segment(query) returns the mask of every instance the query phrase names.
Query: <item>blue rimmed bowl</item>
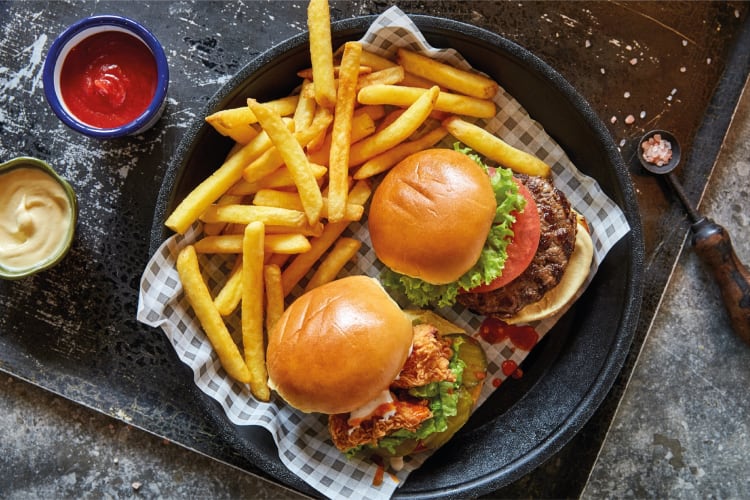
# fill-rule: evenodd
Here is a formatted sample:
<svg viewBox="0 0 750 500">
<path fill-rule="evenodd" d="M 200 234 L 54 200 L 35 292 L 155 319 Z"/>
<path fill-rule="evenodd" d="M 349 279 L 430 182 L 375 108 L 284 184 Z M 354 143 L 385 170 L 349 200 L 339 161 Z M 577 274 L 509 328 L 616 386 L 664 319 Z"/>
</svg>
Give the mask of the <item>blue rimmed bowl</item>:
<svg viewBox="0 0 750 500">
<path fill-rule="evenodd" d="M 47 55 L 43 71 L 43 79 L 45 95 L 50 106 L 59 119 L 73 130 L 91 137 L 101 139 L 111 139 L 143 133 L 154 125 L 160 119 L 166 104 L 166 99 L 169 82 L 169 71 L 167 59 L 162 46 L 156 37 L 146 28 L 132 19 L 115 15 L 99 15 L 85 18 L 70 26 L 54 40 Z M 62 69 L 66 59 L 72 50 L 82 42 L 91 36 L 107 32 L 123 32 L 135 37 L 148 47 L 156 65 L 157 79 L 155 91 L 148 107 L 136 118 L 122 125 L 110 128 L 101 128 L 87 123 L 73 113 L 63 99 L 61 80 Z"/>
</svg>

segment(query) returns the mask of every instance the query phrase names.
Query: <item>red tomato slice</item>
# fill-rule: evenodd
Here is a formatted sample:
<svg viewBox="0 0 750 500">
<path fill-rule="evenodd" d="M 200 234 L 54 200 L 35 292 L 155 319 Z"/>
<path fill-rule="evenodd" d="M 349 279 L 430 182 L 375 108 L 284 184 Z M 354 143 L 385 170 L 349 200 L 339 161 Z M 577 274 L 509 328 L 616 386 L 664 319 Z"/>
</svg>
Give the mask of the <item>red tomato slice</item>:
<svg viewBox="0 0 750 500">
<path fill-rule="evenodd" d="M 488 284 L 478 286 L 468 291 L 472 293 L 485 293 L 502 287 L 522 274 L 529 265 L 537 251 L 541 233 L 539 216 L 536 204 L 532 195 L 522 182 L 514 178 L 520 193 L 526 200 L 525 209 L 520 213 L 514 213 L 516 220 L 512 227 L 514 234 L 513 238 L 507 247 L 507 258 L 501 275 Z"/>
</svg>

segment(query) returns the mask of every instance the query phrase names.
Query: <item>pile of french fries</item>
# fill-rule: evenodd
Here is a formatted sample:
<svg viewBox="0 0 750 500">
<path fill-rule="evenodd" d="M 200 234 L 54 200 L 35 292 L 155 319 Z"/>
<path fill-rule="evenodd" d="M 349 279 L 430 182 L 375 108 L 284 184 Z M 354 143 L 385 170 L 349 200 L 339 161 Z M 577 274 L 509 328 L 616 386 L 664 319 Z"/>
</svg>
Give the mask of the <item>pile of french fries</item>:
<svg viewBox="0 0 750 500">
<path fill-rule="evenodd" d="M 202 221 L 202 236 L 182 249 L 176 265 L 186 296 L 229 377 L 249 385 L 255 398 L 267 402 L 270 397 L 266 371 L 264 337 L 284 310 L 286 297 L 308 273 L 315 271 L 306 286 L 305 291 L 332 280 L 358 252 L 361 242 L 342 235 L 351 222 L 360 220 L 371 193 L 371 178 L 383 173 L 410 154 L 436 145 L 449 134 L 489 159 L 520 172 L 548 177 L 550 168 L 534 156 L 516 149 L 472 122 L 477 119 L 494 117 L 497 109 L 492 99 L 498 89 L 497 83 L 483 75 L 459 69 L 400 48 L 395 62 L 366 51 L 359 42 L 347 42 L 335 53 L 332 46 L 328 0 L 310 0 L 308 9 L 311 67 L 298 72 L 301 83 L 293 95 L 263 103 L 248 97 L 246 106 L 218 111 L 205 119 L 218 132 L 236 141 L 222 165 L 185 197 L 164 224 L 181 235 L 197 221 Z M 236 261 L 217 295 L 212 296 L 201 274 L 200 254 L 229 254 Z M 225 318 L 240 311 L 241 347 L 233 340 Z"/>
</svg>

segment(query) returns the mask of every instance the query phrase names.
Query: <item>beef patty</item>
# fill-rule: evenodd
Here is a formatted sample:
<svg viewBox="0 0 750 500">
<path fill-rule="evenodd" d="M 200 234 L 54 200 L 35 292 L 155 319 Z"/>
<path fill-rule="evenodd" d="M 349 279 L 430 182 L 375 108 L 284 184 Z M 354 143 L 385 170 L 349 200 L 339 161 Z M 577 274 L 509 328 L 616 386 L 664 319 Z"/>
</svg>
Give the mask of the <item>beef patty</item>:
<svg viewBox="0 0 750 500">
<path fill-rule="evenodd" d="M 536 202 L 541 224 L 541 233 L 539 245 L 535 255 L 527 269 L 517 278 L 503 287 L 486 293 L 471 293 L 459 294 L 458 302 L 478 313 L 500 317 L 510 317 L 527 305 L 539 301 L 545 293 L 555 287 L 560 281 L 575 246 L 577 223 L 577 217 L 564 194 L 557 189 L 551 182 L 543 178 L 518 174 L 516 176 L 529 190 Z"/>
</svg>

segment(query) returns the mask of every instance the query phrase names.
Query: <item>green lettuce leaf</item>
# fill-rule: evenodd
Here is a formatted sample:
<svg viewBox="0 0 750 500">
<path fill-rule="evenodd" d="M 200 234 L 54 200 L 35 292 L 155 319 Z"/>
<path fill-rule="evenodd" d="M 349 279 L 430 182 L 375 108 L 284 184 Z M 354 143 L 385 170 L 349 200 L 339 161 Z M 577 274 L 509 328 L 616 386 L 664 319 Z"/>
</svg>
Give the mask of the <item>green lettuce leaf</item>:
<svg viewBox="0 0 750 500">
<path fill-rule="evenodd" d="M 479 259 L 474 266 L 455 282 L 442 285 L 434 285 L 419 279 L 397 273 L 387 268 L 381 274 L 381 280 L 384 286 L 394 292 L 404 294 L 411 303 L 420 307 L 431 306 L 448 307 L 453 305 L 460 290 L 467 290 L 483 284 L 489 283 L 502 274 L 507 256 L 507 247 L 513 236 L 512 226 L 516 219 L 511 213 L 522 211 L 527 201 L 519 192 L 510 169 L 497 167 L 490 178 L 497 204 L 496 215 Z M 454 149 L 469 156 L 487 171 L 489 170 L 480 157 L 469 148 L 463 148 L 456 142 Z M 461 244 L 461 242 L 444 241 L 436 244 Z"/>
</svg>

